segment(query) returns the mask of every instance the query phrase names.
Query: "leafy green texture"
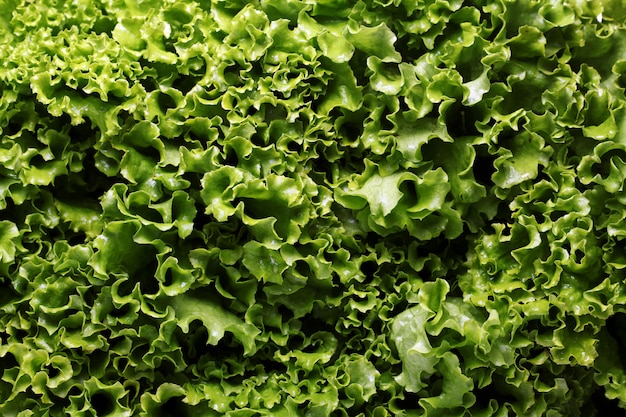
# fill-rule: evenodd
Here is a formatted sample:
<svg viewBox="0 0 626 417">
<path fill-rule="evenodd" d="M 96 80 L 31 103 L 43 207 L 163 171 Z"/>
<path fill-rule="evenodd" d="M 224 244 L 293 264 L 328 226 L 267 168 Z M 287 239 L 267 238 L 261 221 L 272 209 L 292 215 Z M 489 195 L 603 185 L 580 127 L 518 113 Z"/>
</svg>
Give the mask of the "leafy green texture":
<svg viewBox="0 0 626 417">
<path fill-rule="evenodd" d="M 626 5 L 623 0 L 564 1 L 464 0 L 218 0 L 41 0 L 3 0 L 0 7 L 0 416 L 227 416 L 234 417 L 413 416 L 571 416 L 620 415 L 626 407 L 626 256 L 624 252 L 626 205 Z"/>
</svg>

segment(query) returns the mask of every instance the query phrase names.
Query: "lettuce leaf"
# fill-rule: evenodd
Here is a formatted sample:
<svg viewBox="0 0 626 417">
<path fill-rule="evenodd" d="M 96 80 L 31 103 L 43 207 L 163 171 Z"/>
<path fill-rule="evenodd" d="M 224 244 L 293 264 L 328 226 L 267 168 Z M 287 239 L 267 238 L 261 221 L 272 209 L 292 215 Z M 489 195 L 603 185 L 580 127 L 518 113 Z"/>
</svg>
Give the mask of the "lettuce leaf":
<svg viewBox="0 0 626 417">
<path fill-rule="evenodd" d="M 623 251 L 625 203 L 626 15 L 623 0 L 562 1 L 458 0 L 188 1 L 158 0 L 5 1 L 0 11 L 0 414 L 11 416 L 462 416 L 619 415 L 626 408 L 625 375 L 620 356 L 625 344 L 626 260 Z"/>
</svg>

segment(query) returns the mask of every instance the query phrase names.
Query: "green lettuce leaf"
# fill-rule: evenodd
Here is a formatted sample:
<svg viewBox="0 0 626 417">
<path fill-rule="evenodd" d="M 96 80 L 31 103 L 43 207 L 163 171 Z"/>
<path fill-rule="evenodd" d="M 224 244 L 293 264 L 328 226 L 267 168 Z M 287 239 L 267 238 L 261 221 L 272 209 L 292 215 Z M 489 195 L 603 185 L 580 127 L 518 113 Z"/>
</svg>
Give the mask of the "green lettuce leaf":
<svg viewBox="0 0 626 417">
<path fill-rule="evenodd" d="M 623 366 L 626 260 L 623 249 L 625 206 L 626 26 L 623 0 L 553 1 L 370 0 L 274 1 L 77 0 L 72 2 L 5 0 L 0 13 L 0 414 L 10 416 L 399 416 L 618 415 L 626 406 Z"/>
</svg>

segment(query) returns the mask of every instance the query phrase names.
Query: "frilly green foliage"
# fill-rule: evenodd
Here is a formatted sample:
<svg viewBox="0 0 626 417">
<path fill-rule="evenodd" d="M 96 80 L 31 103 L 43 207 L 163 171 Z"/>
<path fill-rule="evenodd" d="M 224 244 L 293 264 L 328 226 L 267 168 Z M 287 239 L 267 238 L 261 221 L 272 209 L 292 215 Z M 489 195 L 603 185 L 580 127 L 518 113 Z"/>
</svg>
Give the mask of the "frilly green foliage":
<svg viewBox="0 0 626 417">
<path fill-rule="evenodd" d="M 626 6 L 623 0 L 562 1 L 463 0 L 213 0 L 51 0 L 35 1 L 3 0 L 0 5 L 0 414 L 4 416 L 228 416 L 232 417 L 415 416 L 572 416 L 615 415 L 626 406 L 626 331 L 626 96 Z"/>
</svg>

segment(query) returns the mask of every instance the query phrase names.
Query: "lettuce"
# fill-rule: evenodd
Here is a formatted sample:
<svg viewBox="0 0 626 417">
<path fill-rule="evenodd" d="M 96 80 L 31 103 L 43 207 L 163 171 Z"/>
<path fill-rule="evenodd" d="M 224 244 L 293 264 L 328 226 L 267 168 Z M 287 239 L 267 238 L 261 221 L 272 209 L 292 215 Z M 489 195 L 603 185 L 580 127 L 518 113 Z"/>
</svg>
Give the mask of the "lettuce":
<svg viewBox="0 0 626 417">
<path fill-rule="evenodd" d="M 622 413 L 626 406 L 626 372 L 621 356 L 626 340 L 625 180 L 626 32 L 624 1 L 404 0 L 242 1 L 106 0 L 5 0 L 0 11 L 0 414 L 10 416 L 425 416 L 581 416 Z"/>
</svg>

